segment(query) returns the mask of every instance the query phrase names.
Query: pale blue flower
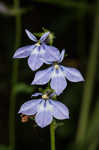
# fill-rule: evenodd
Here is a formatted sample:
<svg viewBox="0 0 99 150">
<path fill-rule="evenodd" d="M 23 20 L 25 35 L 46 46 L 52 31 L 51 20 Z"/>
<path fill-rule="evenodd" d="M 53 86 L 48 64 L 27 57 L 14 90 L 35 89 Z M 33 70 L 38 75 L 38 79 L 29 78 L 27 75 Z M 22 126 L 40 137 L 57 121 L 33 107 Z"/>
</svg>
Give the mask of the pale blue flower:
<svg viewBox="0 0 99 150">
<path fill-rule="evenodd" d="M 40 126 L 42 128 L 43 128 L 49 125 L 49 123 L 50 125 L 53 119 L 53 117 L 60 120 L 69 119 L 69 111 L 67 107 L 62 103 L 58 101 L 54 100 L 51 99 L 51 95 L 49 98 L 48 95 L 45 94 L 43 95 L 40 93 L 36 93 L 31 96 L 37 96 L 42 95 L 42 97 L 39 99 L 29 100 L 29 101 L 24 103 L 21 107 L 19 111 L 19 113 L 29 116 L 33 115 L 34 116 L 35 114 L 35 121 L 39 127 Z"/>
<path fill-rule="evenodd" d="M 41 58 L 42 57 L 49 61 L 53 61 L 57 60 L 60 54 L 59 50 L 53 46 L 49 46 L 45 44 L 46 39 L 47 39 L 49 34 L 51 33 L 49 32 L 47 32 L 43 34 L 39 40 L 37 40 L 37 38 L 30 32 L 26 29 L 26 31 L 25 29 L 26 33 L 30 40 L 32 40 L 32 41 L 37 43 L 33 45 L 27 45 L 29 46 L 22 47 L 18 49 L 17 50 L 14 55 L 13 58 L 24 58 L 29 57 L 28 60 L 28 64 L 30 68 L 34 71 L 40 68 L 43 64 L 44 63 Z"/>
<path fill-rule="evenodd" d="M 66 79 L 72 82 L 77 82 L 84 81 L 84 79 L 79 70 L 76 69 L 72 67 L 66 67 L 59 64 L 61 61 L 62 63 L 62 61 L 64 57 L 65 50 L 62 50 L 61 54 L 58 60 L 56 61 L 58 62 L 51 63 L 53 62 L 49 62 L 45 60 L 43 60 L 47 62 L 45 63 L 52 64 L 52 66 L 47 69 L 40 71 L 38 71 L 35 75 L 35 77 L 32 83 L 32 85 L 43 85 L 47 83 L 51 80 L 50 85 L 52 89 L 54 89 L 57 95 L 61 94 L 66 87 L 67 87 L 67 83 Z"/>
</svg>

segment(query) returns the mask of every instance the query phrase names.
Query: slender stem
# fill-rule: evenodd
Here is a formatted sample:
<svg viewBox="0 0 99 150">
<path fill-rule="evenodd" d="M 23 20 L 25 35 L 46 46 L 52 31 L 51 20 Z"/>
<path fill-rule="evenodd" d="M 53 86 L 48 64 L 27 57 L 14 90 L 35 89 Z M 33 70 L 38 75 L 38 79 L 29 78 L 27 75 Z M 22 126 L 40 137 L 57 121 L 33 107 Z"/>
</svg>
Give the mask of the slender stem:
<svg viewBox="0 0 99 150">
<path fill-rule="evenodd" d="M 54 121 L 53 121 L 50 126 L 50 140 L 51 146 L 51 150 L 55 150 L 55 126 Z"/>
<path fill-rule="evenodd" d="M 94 30 L 93 41 L 91 46 L 91 50 L 89 59 L 88 68 L 87 77 L 84 91 L 83 100 L 81 108 L 81 111 L 79 123 L 77 134 L 76 141 L 77 144 L 83 143 L 85 138 L 87 124 L 88 122 L 89 112 L 91 100 L 93 88 L 95 76 L 96 71 L 96 67 L 98 52 L 99 40 L 99 10 L 98 10 L 99 8 L 99 1 L 98 4 L 98 8 L 97 10 L 98 12 L 95 13 L 97 13 L 95 21 L 95 26 Z"/>
<path fill-rule="evenodd" d="M 51 150 L 55 150 L 55 122 L 53 121 L 50 126 L 50 140 Z M 50 34 L 50 39 L 49 44 L 52 45 L 53 44 L 53 40 L 54 38 L 53 33 L 51 36 Z M 49 87 L 49 84 L 48 85 Z"/>
<path fill-rule="evenodd" d="M 18 65 L 19 65 L 18 61 L 15 60 L 13 63 L 12 70 L 12 87 L 10 99 L 9 114 L 9 150 L 14 150 L 15 148 L 15 112 L 16 98 L 16 94 L 14 88 L 17 82 L 18 78 Z M 22 15 L 18 14 L 16 16 L 16 36 L 14 50 L 15 50 L 19 47 L 21 38 L 21 16 Z M 19 7 L 19 0 L 14 0 L 14 6 L 17 10 Z"/>
</svg>

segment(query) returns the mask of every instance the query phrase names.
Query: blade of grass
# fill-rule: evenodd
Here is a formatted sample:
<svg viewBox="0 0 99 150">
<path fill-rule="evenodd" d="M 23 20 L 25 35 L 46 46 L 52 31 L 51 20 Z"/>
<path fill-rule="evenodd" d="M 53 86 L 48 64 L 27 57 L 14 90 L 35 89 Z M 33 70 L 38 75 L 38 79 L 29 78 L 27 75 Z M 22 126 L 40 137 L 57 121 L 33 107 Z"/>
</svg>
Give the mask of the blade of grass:
<svg viewBox="0 0 99 150">
<path fill-rule="evenodd" d="M 94 111 L 90 120 L 88 130 L 87 141 L 91 142 L 90 143 L 96 139 L 97 138 L 99 137 L 97 137 L 99 134 L 99 98 L 96 103 L 96 105 Z"/>
<path fill-rule="evenodd" d="M 83 99 L 81 107 L 81 112 L 80 114 L 78 127 L 76 139 L 76 144 L 80 144 L 85 142 L 84 141 L 85 137 L 88 118 L 90 106 L 91 100 L 94 84 L 95 75 L 96 71 L 96 66 L 98 53 L 99 39 L 99 2 L 98 0 L 97 5 L 96 13 L 95 24 L 93 36 L 93 40 L 90 51 L 90 55 L 88 65 L 87 71 L 87 75 L 84 91 Z"/>
</svg>

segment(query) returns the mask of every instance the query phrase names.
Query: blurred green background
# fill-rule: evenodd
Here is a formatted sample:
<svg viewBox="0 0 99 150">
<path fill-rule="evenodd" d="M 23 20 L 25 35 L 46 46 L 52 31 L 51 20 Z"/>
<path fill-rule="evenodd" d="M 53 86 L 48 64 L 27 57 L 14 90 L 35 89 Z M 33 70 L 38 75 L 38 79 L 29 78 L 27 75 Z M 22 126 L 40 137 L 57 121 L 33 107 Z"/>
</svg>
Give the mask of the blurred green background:
<svg viewBox="0 0 99 150">
<path fill-rule="evenodd" d="M 85 79 L 85 83 L 72 83 L 68 82 L 68 86 L 64 93 L 57 98 L 69 107 L 70 113 L 70 120 L 60 121 L 58 122 L 65 125 L 59 125 L 56 131 L 56 150 L 98 150 L 99 148 L 99 87 L 99 74 L 98 70 L 99 60 L 98 62 L 99 55 L 98 51 L 99 45 L 99 0 L 31 0 L 2 0 L 0 3 L 0 97 L 1 101 L 0 106 L 0 150 L 18 150 L 37 149 L 50 150 L 50 140 L 49 127 L 42 129 L 36 126 L 33 120 L 26 123 L 22 123 L 18 111 L 21 105 L 26 101 L 30 99 L 33 92 L 37 91 L 37 87 L 32 87 L 30 84 L 34 77 L 34 73 L 29 68 L 27 64 L 27 59 L 21 59 L 13 60 L 12 57 L 16 49 L 23 46 L 32 44 L 32 41 L 29 40 L 25 33 L 25 29 L 27 29 L 33 33 L 36 32 L 42 32 L 42 27 L 49 30 L 55 34 L 55 37 L 53 45 L 57 47 L 61 50 L 65 48 L 68 55 L 64 60 L 63 64 L 69 66 L 75 67 L 79 69 L 83 75 Z"/>
</svg>

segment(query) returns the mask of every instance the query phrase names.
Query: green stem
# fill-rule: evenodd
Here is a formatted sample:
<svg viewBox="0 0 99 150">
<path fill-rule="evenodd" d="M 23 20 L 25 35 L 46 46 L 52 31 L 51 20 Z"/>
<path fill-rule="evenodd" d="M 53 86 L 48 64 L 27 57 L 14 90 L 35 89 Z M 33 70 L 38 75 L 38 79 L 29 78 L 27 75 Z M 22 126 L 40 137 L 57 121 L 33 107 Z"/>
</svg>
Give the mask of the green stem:
<svg viewBox="0 0 99 150">
<path fill-rule="evenodd" d="M 10 99 L 9 114 L 9 150 L 14 150 L 15 148 L 15 114 L 16 98 L 16 93 L 14 89 L 15 89 L 15 86 L 17 82 L 18 78 L 18 65 L 19 65 L 18 61 L 14 60 L 12 68 L 12 87 Z M 14 50 L 15 50 L 19 47 L 21 39 L 21 16 L 22 15 L 18 14 L 16 16 L 16 34 L 15 45 Z M 17 10 L 19 7 L 19 0 L 14 0 L 14 6 Z"/>
<path fill-rule="evenodd" d="M 90 57 L 89 57 L 87 77 L 84 91 L 83 99 L 81 108 L 81 112 L 80 117 L 78 129 L 77 133 L 76 142 L 78 144 L 84 143 L 84 142 L 86 131 L 88 121 L 89 113 L 90 106 L 92 94 L 94 82 L 96 70 L 96 66 L 98 53 L 99 40 L 99 10 L 98 10 L 99 8 L 99 1 L 98 4 L 98 8 L 97 10 L 98 12 L 95 13 L 97 13 L 95 21 L 95 26 L 94 30 L 93 41 L 91 47 Z"/>
<path fill-rule="evenodd" d="M 54 121 L 53 121 L 50 126 L 50 140 L 51 146 L 51 150 L 55 150 L 55 126 Z"/>
<path fill-rule="evenodd" d="M 53 121 L 50 126 L 50 140 L 51 150 L 55 150 L 55 122 Z M 53 40 L 54 38 L 53 34 L 51 35 L 50 36 L 50 40 L 49 44 L 52 45 L 53 44 Z M 49 85 L 48 84 L 48 86 L 49 86 Z"/>
</svg>

